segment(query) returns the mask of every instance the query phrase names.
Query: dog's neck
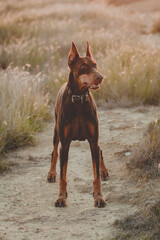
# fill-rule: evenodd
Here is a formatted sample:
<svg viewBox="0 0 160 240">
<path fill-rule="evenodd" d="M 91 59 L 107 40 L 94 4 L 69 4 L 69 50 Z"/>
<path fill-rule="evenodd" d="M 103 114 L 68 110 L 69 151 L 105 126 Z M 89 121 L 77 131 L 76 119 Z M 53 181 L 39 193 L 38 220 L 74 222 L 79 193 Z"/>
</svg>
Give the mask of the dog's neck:
<svg viewBox="0 0 160 240">
<path fill-rule="evenodd" d="M 82 92 L 83 91 L 80 91 L 78 83 L 73 74 L 71 70 L 69 74 L 68 84 L 67 84 L 73 94 L 77 95 L 81 95 L 85 94 L 88 90 L 87 88 L 86 90 Z"/>
</svg>

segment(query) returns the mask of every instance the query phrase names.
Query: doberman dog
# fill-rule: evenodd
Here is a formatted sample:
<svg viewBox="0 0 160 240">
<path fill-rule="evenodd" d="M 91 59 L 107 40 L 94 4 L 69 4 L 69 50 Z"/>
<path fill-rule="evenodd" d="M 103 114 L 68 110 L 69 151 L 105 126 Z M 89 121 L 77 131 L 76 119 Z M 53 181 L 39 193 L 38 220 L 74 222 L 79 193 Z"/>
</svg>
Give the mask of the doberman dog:
<svg viewBox="0 0 160 240">
<path fill-rule="evenodd" d="M 94 178 L 93 187 L 94 205 L 98 207 L 104 207 L 106 203 L 103 198 L 101 191 L 101 179 L 106 180 L 109 176 L 108 171 L 104 163 L 102 152 L 99 146 L 98 139 L 99 141 L 99 134 L 97 112 L 96 105 L 92 95 L 89 89 L 97 90 L 102 82 L 103 76 L 98 72 L 96 63 L 92 56 L 88 41 L 87 42 L 87 49 L 85 57 L 80 57 L 77 49 L 73 41 L 68 57 L 68 65 L 70 69 L 68 82 L 63 85 L 59 91 L 56 99 L 55 108 L 55 124 L 53 142 L 54 148 L 52 153 L 51 166 L 47 178 L 49 182 L 56 182 L 56 166 L 58 155 L 57 153 L 59 141 L 61 142 L 60 155 L 60 173 L 59 196 L 55 203 L 56 207 L 66 207 L 67 189 L 67 179 L 66 181 L 69 146 L 72 140 L 77 140 L 81 141 L 88 140 L 90 146 L 92 158 Z"/>
</svg>

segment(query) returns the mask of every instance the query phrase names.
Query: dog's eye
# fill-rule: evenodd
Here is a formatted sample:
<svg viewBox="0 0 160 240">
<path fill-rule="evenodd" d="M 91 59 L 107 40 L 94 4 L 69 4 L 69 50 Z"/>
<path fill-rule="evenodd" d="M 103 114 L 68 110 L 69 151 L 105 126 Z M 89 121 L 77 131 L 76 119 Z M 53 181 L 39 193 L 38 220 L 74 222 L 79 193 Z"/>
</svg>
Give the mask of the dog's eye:
<svg viewBox="0 0 160 240">
<path fill-rule="evenodd" d="M 82 65 L 81 68 L 81 70 L 87 70 L 89 68 L 88 65 Z"/>
<path fill-rule="evenodd" d="M 97 64 L 95 63 L 92 65 L 96 68 L 97 68 Z"/>
<path fill-rule="evenodd" d="M 86 74 L 87 74 L 91 71 L 90 70 L 88 65 L 82 65 L 79 71 L 79 75 Z"/>
</svg>

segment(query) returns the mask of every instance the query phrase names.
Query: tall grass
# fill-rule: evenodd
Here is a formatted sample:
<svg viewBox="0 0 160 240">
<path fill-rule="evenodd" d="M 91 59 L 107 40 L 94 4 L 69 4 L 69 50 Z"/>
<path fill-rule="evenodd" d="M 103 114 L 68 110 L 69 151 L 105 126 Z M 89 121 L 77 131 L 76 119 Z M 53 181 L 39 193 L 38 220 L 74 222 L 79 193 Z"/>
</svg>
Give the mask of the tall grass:
<svg viewBox="0 0 160 240">
<path fill-rule="evenodd" d="M 156 203 L 152 202 L 152 204 L 147 204 L 144 208 L 141 204 L 141 209 L 135 213 L 124 218 L 125 219 L 120 220 L 116 220 L 114 224 L 117 228 L 119 230 L 119 234 L 116 234 L 116 237 L 111 240 L 136 240 L 158 240 L 160 237 L 160 203 L 157 199 Z"/>
<path fill-rule="evenodd" d="M 121 12 L 117 12 L 117 9 L 112 7 L 109 10 L 96 5 L 92 8 L 91 5 L 81 6 L 78 8 L 73 6 L 74 14 L 69 7 L 61 8 L 57 7 L 53 8 L 53 12 L 49 12 L 48 15 L 38 15 L 37 20 L 34 16 L 32 26 L 28 27 L 28 21 L 32 21 L 32 15 L 28 17 L 24 16 L 14 21 L 20 21 L 20 26 L 24 25 L 19 42 L 14 42 L 11 37 L 9 44 L 2 47 L 0 53 L 0 65 L 2 69 L 6 69 L 11 63 L 13 67 L 20 66 L 25 67 L 25 69 L 35 74 L 42 71 L 52 79 L 58 74 L 67 76 L 68 71 L 67 66 L 67 57 L 72 39 L 76 42 L 82 56 L 85 53 L 86 39 L 90 41 L 91 48 L 93 55 L 97 62 L 99 69 L 105 77 L 101 90 L 93 93 L 97 100 L 102 99 L 107 102 L 112 101 L 119 105 L 149 104 L 159 104 L 160 98 L 160 83 L 159 76 L 160 72 L 159 68 L 160 60 L 159 47 L 146 42 L 137 34 L 137 29 L 140 29 L 141 23 L 138 25 L 137 20 L 132 17 L 130 22 L 125 18 Z M 58 89 L 60 80 L 58 78 L 58 83 L 51 84 L 49 80 L 47 89 Z M 6 25 L 7 36 L 13 35 L 12 30 Z M 131 26 L 134 32 L 122 32 L 124 26 L 129 30 Z M 77 23 L 81 25 L 77 34 Z M 115 24 L 120 30 L 114 29 Z M 1 42 L 4 39 L 0 36 Z M 98 29 L 94 32 L 94 28 Z M 24 36 L 24 28 L 26 32 Z M 48 24 L 51 27 L 47 28 Z"/>
<path fill-rule="evenodd" d="M 93 93 L 97 101 L 114 102 L 118 105 L 125 106 L 139 104 L 159 104 L 160 98 L 160 67 L 160 60 L 159 47 L 146 41 L 141 34 L 141 30 L 148 17 L 144 16 L 124 13 L 122 8 L 118 8 L 101 3 L 86 1 L 63 0 L 59 2 L 50 0 L 43 3 L 38 1 L 20 2 L 14 0 L 9 5 L 4 2 L 4 7 L 1 11 L 2 20 L 0 24 L 0 99 L 3 104 L 0 105 L 0 153 L 26 144 L 33 141 L 33 133 L 37 130 L 41 129 L 44 119 L 48 118 L 48 104 L 54 101 L 57 92 L 60 86 L 67 78 L 69 70 L 67 67 L 67 57 L 72 41 L 75 41 L 81 55 L 85 55 L 86 49 L 86 40 L 89 40 L 93 55 L 97 62 L 99 70 L 104 76 L 104 82 L 99 91 Z"/>
<path fill-rule="evenodd" d="M 123 98 L 128 99 L 127 103 L 138 104 L 159 104 L 160 100 L 160 77 L 159 79 L 160 71 L 160 52 L 157 47 L 146 46 L 141 43 L 137 44 L 131 41 L 124 46 L 122 44 L 116 37 L 113 45 L 112 40 L 109 35 L 107 40 L 102 36 L 98 38 L 97 43 L 94 39 L 90 41 L 91 47 L 94 56 L 97 61 L 99 69 L 104 74 L 104 82 L 99 91 L 93 93 L 96 99 L 104 99 L 105 102 L 113 101 L 120 105 Z M 59 75 L 60 77 L 56 83 L 50 85 L 50 82 L 46 83 L 46 88 L 51 89 L 58 89 L 61 79 L 61 75 L 65 75 L 65 80 L 67 80 L 68 69 L 67 66 L 67 54 L 70 46 L 65 46 L 65 44 L 61 46 L 57 43 L 50 44 L 47 46 L 44 44 L 36 43 L 35 40 L 27 44 L 22 44 L 20 53 L 17 45 L 15 48 L 5 47 L 0 51 L 0 64 L 3 69 L 5 69 L 11 64 L 14 66 L 24 66 L 26 70 L 35 73 L 42 71 L 52 79 Z M 98 41 L 101 41 L 101 45 L 98 45 Z M 64 48 L 65 56 L 62 50 Z M 80 51 L 83 53 L 83 49 Z"/>
<path fill-rule="evenodd" d="M 133 149 L 133 153 L 131 158 L 129 162 L 127 164 L 128 169 L 132 172 L 133 168 L 135 170 L 132 174 L 138 178 L 144 179 L 144 180 L 157 177 L 160 176 L 160 171 L 159 167 L 160 161 L 160 119 L 156 119 L 154 122 L 150 123 L 143 139 L 139 145 Z"/>
<path fill-rule="evenodd" d="M 42 129 L 43 125 L 43 121 L 50 117 L 48 109 L 48 96 L 43 95 L 44 79 L 38 75 L 33 77 L 28 73 L 17 68 L 15 69 L 8 68 L 6 71 L 1 72 L 0 77 L 0 140 L 0 153 L 30 144 L 34 143 L 34 132 Z"/>
<path fill-rule="evenodd" d="M 47 46 L 41 43 L 35 42 L 35 40 L 27 44 L 16 45 L 9 47 L 10 46 L 6 46 L 1 49 L 0 56 L 0 65 L 2 69 L 6 69 L 11 63 L 14 67 L 19 66 L 23 67 L 26 65 L 30 67 L 26 69 L 33 73 L 37 73 L 54 65 L 54 63 L 58 64 L 59 60 L 57 49 L 52 47 L 51 45 Z M 20 46 L 21 50 L 18 50 Z"/>
<path fill-rule="evenodd" d="M 0 27 L 0 44 L 8 43 L 6 44 L 10 43 L 8 42 L 16 41 L 17 38 L 21 38 L 23 36 L 24 32 L 22 26 L 21 26 L 16 23 L 2 24 L 1 22 Z"/>
<path fill-rule="evenodd" d="M 136 46 L 132 45 L 127 45 L 116 49 L 106 52 L 106 56 L 100 60 L 100 68 L 105 76 L 104 83 L 101 88 L 102 89 L 94 94 L 98 98 L 103 98 L 107 101 L 113 100 L 118 104 L 120 104 L 122 98 L 126 99 L 133 104 L 160 104 L 160 67 L 160 53 L 157 49 L 145 46 L 139 45 Z"/>
</svg>

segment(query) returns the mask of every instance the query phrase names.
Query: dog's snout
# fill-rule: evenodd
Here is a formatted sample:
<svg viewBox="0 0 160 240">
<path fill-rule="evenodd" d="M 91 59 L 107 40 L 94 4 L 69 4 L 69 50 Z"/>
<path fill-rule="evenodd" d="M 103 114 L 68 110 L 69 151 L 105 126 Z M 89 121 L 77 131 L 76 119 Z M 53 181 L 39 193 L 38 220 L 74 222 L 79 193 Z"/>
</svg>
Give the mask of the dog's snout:
<svg viewBox="0 0 160 240">
<path fill-rule="evenodd" d="M 103 76 L 100 74 L 97 75 L 97 79 L 100 83 L 103 79 Z"/>
</svg>

